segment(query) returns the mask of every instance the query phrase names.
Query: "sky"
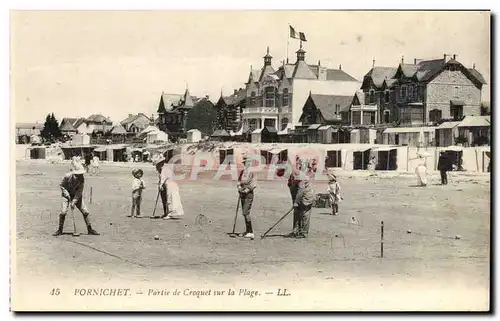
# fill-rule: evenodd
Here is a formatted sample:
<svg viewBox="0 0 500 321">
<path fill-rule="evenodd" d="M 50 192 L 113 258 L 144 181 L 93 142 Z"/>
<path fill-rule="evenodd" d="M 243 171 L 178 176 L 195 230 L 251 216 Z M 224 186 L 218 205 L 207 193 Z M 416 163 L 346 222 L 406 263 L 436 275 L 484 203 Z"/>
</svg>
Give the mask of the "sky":
<svg viewBox="0 0 500 321">
<path fill-rule="evenodd" d="M 118 122 L 126 118 L 128 114 L 142 112 L 148 115 L 156 113 L 161 93 L 183 94 L 187 86 L 192 95 L 200 97 L 208 95 L 215 104 L 222 92 L 227 95 L 244 86 L 251 66 L 260 69 L 268 45 L 273 59 L 273 67 L 278 68 L 287 55 L 291 63 L 295 62 L 300 41 L 289 38 L 289 24 L 306 35 L 308 41 L 303 43 L 307 63 L 337 68 L 341 65 L 343 70 L 359 80 L 370 70 L 374 59 L 377 66 L 397 66 L 403 57 L 405 62 L 412 63 L 414 59 L 440 59 L 445 54 L 457 54 L 457 60 L 467 67 L 475 66 L 490 84 L 490 12 L 332 11 L 11 11 L 10 55 L 11 109 L 16 122 L 43 122 L 47 113 L 53 112 L 60 121 L 64 117 L 86 117 L 98 112 Z M 483 100 L 490 101 L 490 90 L 488 85 L 483 87 Z"/>
</svg>

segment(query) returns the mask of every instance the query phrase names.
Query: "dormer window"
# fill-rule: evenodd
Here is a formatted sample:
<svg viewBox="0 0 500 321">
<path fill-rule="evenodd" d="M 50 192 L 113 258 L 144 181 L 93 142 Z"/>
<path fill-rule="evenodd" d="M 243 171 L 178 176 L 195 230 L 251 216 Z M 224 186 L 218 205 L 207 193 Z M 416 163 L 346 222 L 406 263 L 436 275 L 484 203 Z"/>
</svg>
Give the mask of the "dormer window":
<svg viewBox="0 0 500 321">
<path fill-rule="evenodd" d="M 371 89 L 369 96 L 369 100 L 370 104 L 375 104 L 375 92 L 372 90 Z"/>
<path fill-rule="evenodd" d="M 388 103 L 389 103 L 390 99 L 390 93 L 387 89 L 385 92 L 385 102 Z"/>
</svg>

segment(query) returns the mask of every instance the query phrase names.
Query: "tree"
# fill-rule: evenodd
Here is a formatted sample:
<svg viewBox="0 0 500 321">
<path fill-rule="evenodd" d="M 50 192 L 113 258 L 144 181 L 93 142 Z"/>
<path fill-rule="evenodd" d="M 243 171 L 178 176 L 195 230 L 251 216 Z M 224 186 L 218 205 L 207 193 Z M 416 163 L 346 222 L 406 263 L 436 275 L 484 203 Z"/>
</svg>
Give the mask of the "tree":
<svg viewBox="0 0 500 321">
<path fill-rule="evenodd" d="M 59 127 L 59 123 L 55 117 L 54 113 L 51 114 L 51 115 L 52 133 L 55 138 L 58 139 L 62 137 L 62 135 L 61 131 Z"/>
<path fill-rule="evenodd" d="M 44 126 L 41 132 L 41 135 L 44 140 L 50 140 L 51 138 L 51 116 L 49 113 L 46 117 L 45 121 Z"/>
<path fill-rule="evenodd" d="M 47 115 L 45 121 L 43 129 L 42 128 L 41 134 L 42 138 L 46 141 L 54 141 L 62 137 L 62 133 L 61 133 L 57 119 L 56 119 L 54 114 L 53 113 Z"/>
<path fill-rule="evenodd" d="M 211 135 L 215 129 L 215 125 L 217 117 L 217 113 L 215 108 L 213 104 L 209 100 L 203 99 L 195 105 L 187 114 L 186 127 L 186 131 L 192 129 L 197 129 L 204 135 Z"/>
</svg>

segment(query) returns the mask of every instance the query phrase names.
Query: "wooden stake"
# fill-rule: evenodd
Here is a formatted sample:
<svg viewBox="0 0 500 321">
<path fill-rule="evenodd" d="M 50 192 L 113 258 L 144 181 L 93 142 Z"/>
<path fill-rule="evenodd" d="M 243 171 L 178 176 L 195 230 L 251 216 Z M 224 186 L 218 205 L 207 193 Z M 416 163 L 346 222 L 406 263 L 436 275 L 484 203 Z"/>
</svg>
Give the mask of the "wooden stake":
<svg viewBox="0 0 500 321">
<path fill-rule="evenodd" d="M 90 186 L 90 204 L 92 204 L 92 186 Z"/>
<path fill-rule="evenodd" d="M 381 258 L 383 258 L 383 247 L 384 231 L 384 223 L 385 222 L 381 221 L 381 242 L 380 244 L 381 248 L 380 246 L 381 252 Z"/>
</svg>

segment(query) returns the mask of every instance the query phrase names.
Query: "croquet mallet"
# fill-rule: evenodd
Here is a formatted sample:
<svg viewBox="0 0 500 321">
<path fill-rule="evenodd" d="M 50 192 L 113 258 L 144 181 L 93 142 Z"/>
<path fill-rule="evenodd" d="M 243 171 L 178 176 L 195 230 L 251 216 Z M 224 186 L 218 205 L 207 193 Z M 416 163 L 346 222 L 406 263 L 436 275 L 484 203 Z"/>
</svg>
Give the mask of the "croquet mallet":
<svg viewBox="0 0 500 321">
<path fill-rule="evenodd" d="M 75 219 L 74 212 L 74 207 L 70 205 L 71 209 L 72 219 L 74 228 L 72 236 L 75 237 L 79 237 L 80 235 L 81 234 L 77 232 Z"/>
<path fill-rule="evenodd" d="M 237 221 L 238 213 L 240 205 L 241 197 L 242 196 L 238 195 L 237 206 L 234 221 L 232 232 L 227 234 L 234 239 L 237 235 L 235 232 L 236 225 Z"/>
<path fill-rule="evenodd" d="M 155 219 L 156 218 L 155 215 L 156 210 L 158 202 L 160 195 L 160 191 L 158 188 L 158 192 L 156 200 L 154 209 L 152 215 L 150 217 L 151 219 Z"/>
<path fill-rule="evenodd" d="M 293 207 L 282 217 L 270 228 L 262 235 L 261 234 L 261 239 L 263 238 L 276 226 L 287 216 L 294 210 L 294 207 Z"/>
</svg>

